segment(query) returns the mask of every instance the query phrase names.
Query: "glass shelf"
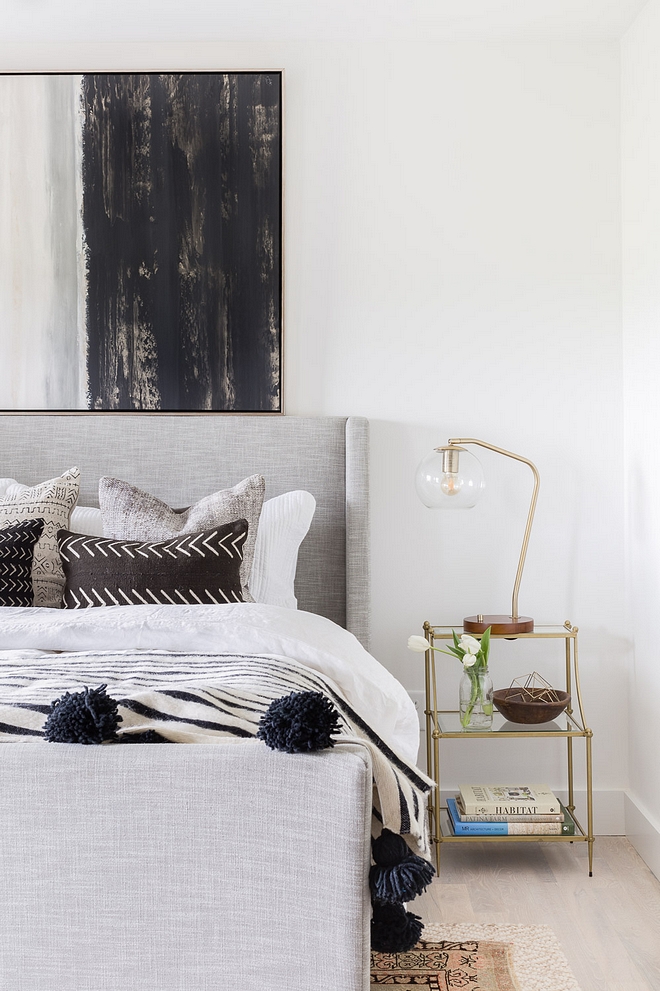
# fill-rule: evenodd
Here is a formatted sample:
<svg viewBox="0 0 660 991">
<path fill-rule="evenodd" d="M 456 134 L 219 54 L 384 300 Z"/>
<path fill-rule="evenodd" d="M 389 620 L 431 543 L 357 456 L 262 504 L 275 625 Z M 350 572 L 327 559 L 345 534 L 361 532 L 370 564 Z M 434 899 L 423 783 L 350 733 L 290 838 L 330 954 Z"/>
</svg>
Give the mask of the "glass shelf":
<svg viewBox="0 0 660 991">
<path fill-rule="evenodd" d="M 563 713 L 553 721 L 539 724 L 521 724 L 509 722 L 500 712 L 494 711 L 492 729 L 480 731 L 465 730 L 461 725 L 458 711 L 439 710 L 437 714 L 437 728 L 442 737 L 479 738 L 498 736 L 502 737 L 529 736 L 545 737 L 554 736 L 581 736 L 585 735 L 585 730 L 576 719 L 574 714 Z"/>
<path fill-rule="evenodd" d="M 443 843 L 449 842 L 454 843 L 479 842 L 524 842 L 528 843 L 547 842 L 573 843 L 588 840 L 587 834 L 573 813 L 572 817 L 575 824 L 575 833 L 571 835 L 542 834 L 504 835 L 499 834 L 489 835 L 470 834 L 466 835 L 455 835 L 451 826 L 447 810 L 443 807 L 440 811 L 440 833 Z"/>
<path fill-rule="evenodd" d="M 511 636 L 500 634 L 491 634 L 491 640 L 500 639 L 508 640 L 525 639 L 558 639 L 576 638 L 578 630 L 566 624 L 562 626 L 556 625 L 535 625 L 534 631 L 527 633 L 521 633 Z M 435 640 L 452 640 L 452 630 L 459 636 L 463 633 L 462 623 L 454 626 L 447 625 L 429 626 Z"/>
</svg>

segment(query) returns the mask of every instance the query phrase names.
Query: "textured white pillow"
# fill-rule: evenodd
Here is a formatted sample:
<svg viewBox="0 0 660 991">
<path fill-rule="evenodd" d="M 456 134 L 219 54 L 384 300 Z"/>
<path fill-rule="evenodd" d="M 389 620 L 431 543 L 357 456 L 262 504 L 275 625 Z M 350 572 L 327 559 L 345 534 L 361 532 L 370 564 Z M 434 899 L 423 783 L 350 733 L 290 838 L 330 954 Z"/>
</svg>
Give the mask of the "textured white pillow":
<svg viewBox="0 0 660 991">
<path fill-rule="evenodd" d="M 249 584 L 259 519 L 265 492 L 264 476 L 253 474 L 232 487 L 210 494 L 184 510 L 176 511 L 166 503 L 149 493 L 120 479 L 104 476 L 99 481 L 99 501 L 103 522 L 104 536 L 114 539 L 156 542 L 208 529 L 244 518 L 248 521 L 249 531 L 243 547 L 241 578 L 244 601 L 253 601 Z"/>
<path fill-rule="evenodd" d="M 56 539 L 57 530 L 68 528 L 72 510 L 78 498 L 80 473 L 78 468 L 72 468 L 62 475 L 34 486 L 27 486 L 10 479 L 0 479 L 0 527 L 14 524 L 25 520 L 41 518 L 45 521 L 43 531 L 34 548 L 32 570 L 32 580 L 35 606 L 61 608 L 65 580 Z"/>
<path fill-rule="evenodd" d="M 258 529 L 250 589 L 256 602 L 297 609 L 297 602 L 294 591 L 294 582 L 299 548 L 310 527 L 316 506 L 314 496 L 303 490 L 294 490 L 264 502 Z"/>
</svg>

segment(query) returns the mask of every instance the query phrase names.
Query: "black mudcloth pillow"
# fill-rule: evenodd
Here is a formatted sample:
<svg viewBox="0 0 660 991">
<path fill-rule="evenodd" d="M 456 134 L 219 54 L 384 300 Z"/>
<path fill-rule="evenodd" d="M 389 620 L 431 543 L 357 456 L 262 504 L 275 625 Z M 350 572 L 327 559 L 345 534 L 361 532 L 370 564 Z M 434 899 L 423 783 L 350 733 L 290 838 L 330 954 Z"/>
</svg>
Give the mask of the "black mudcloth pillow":
<svg viewBox="0 0 660 991">
<path fill-rule="evenodd" d="M 19 607 L 32 606 L 34 595 L 31 577 L 34 547 L 44 528 L 44 519 L 36 518 L 15 523 L 0 529 L 0 606 L 14 606 Z"/>
<path fill-rule="evenodd" d="M 242 602 L 240 575 L 243 548 L 248 532 L 247 520 L 239 520 L 197 533 L 182 535 L 159 542 L 130 541 L 87 536 L 60 529 L 57 536 L 66 582 L 63 604 L 64 608 L 84 608 L 98 606 L 154 604 L 221 604 Z"/>
</svg>

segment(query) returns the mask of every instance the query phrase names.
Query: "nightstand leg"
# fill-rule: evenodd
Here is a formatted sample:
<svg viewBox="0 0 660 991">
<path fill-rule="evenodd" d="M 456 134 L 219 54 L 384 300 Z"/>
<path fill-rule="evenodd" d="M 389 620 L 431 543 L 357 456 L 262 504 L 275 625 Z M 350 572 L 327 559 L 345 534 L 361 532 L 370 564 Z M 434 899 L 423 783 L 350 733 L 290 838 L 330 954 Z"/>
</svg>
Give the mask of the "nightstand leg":
<svg viewBox="0 0 660 991">
<path fill-rule="evenodd" d="M 441 832 L 440 814 L 441 802 L 440 772 L 439 757 L 439 731 L 435 729 L 433 735 L 434 769 L 433 778 L 436 783 L 434 802 L 434 838 L 436 845 L 436 870 L 439 875 L 440 868 Z"/>
<path fill-rule="evenodd" d="M 586 736 L 586 752 L 587 818 L 588 849 L 589 877 L 593 876 L 593 846 L 594 842 L 593 821 L 592 778 L 592 733 L 590 729 Z"/>
<path fill-rule="evenodd" d="M 574 802 L 573 750 L 573 741 L 572 737 L 567 737 L 568 781 L 568 796 L 567 807 L 569 812 L 573 813 L 575 809 Z M 571 639 L 566 639 L 565 649 L 566 653 L 566 690 L 570 698 L 572 691 L 571 666 Z M 573 710 L 570 701 L 567 707 L 568 714 L 571 715 Z"/>
</svg>

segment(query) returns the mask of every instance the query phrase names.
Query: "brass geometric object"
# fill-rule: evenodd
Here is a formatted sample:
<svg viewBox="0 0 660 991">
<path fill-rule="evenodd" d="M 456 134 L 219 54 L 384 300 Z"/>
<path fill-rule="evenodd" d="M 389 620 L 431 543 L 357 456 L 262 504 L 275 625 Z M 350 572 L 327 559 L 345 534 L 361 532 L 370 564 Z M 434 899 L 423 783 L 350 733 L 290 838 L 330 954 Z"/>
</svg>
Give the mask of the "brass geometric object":
<svg viewBox="0 0 660 991">
<path fill-rule="evenodd" d="M 539 702 L 558 703 L 560 700 L 556 690 L 536 671 L 528 675 L 515 678 L 511 683 L 507 695 L 507 701 L 518 700 L 524 702 Z"/>
</svg>

